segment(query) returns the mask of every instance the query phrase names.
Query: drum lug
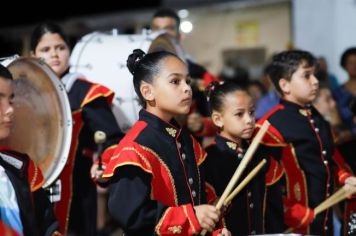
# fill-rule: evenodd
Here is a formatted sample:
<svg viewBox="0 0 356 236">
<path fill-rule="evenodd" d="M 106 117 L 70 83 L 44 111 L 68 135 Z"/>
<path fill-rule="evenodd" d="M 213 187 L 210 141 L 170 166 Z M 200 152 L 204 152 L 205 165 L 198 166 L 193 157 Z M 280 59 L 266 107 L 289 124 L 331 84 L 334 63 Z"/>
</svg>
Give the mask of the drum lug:
<svg viewBox="0 0 356 236">
<path fill-rule="evenodd" d="M 61 199 L 61 192 L 62 188 L 61 181 L 62 180 L 58 179 L 53 184 L 46 188 L 47 194 L 48 192 L 49 199 L 51 203 L 59 202 Z"/>
</svg>

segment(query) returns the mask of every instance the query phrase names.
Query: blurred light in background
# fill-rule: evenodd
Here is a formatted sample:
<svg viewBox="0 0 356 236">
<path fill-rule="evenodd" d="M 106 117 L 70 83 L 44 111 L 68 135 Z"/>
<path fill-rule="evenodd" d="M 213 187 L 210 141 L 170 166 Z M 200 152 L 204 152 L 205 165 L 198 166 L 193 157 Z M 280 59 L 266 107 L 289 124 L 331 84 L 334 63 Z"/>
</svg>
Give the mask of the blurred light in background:
<svg viewBox="0 0 356 236">
<path fill-rule="evenodd" d="M 189 11 L 186 9 L 182 9 L 178 11 L 178 16 L 183 19 L 188 17 L 189 15 Z"/>
<path fill-rule="evenodd" d="M 193 24 L 189 21 L 188 20 L 181 22 L 180 26 L 180 30 L 184 33 L 189 33 L 191 32 L 193 28 Z"/>
</svg>

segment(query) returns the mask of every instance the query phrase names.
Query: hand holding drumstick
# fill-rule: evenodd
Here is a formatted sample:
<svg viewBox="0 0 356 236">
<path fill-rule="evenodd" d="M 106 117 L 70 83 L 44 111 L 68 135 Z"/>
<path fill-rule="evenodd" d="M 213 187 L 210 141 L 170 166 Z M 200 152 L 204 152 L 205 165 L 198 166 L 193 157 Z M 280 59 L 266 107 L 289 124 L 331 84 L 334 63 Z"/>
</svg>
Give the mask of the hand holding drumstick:
<svg viewBox="0 0 356 236">
<path fill-rule="evenodd" d="M 218 202 L 216 206 L 217 209 L 220 210 L 229 194 L 230 194 L 240 177 L 241 177 L 242 173 L 251 159 L 252 159 L 253 155 L 257 148 L 260 142 L 267 131 L 270 124 L 266 119 L 261 128 L 253 140 L 251 144 L 247 150 L 245 155 L 228 184 Z M 200 235 L 205 235 L 207 231 L 203 230 Z"/>
<path fill-rule="evenodd" d="M 94 135 L 94 140 L 95 142 L 98 146 L 97 154 L 98 158 L 98 163 L 94 163 L 91 168 L 90 173 L 91 171 L 91 176 L 95 181 L 99 181 L 99 183 L 102 179 L 101 176 L 103 175 L 105 168 L 105 167 L 102 163 L 102 159 L 101 157 L 103 150 L 102 144 L 106 141 L 106 134 L 102 131 L 96 131 Z"/>
<path fill-rule="evenodd" d="M 347 198 L 356 193 L 356 177 L 351 176 L 345 180 L 345 185 L 328 198 L 317 206 L 314 210 L 314 217 L 318 214 L 333 206 L 341 201 L 345 200 Z M 292 227 L 285 231 L 285 233 L 290 233 L 292 232 L 294 228 L 293 229 Z"/>
</svg>

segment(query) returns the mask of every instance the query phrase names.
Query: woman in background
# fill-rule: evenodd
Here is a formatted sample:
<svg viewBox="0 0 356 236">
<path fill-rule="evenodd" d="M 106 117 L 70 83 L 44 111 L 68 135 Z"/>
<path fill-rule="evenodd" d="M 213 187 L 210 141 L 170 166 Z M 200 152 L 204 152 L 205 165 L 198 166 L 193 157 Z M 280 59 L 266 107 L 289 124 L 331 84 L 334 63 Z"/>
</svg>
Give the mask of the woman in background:
<svg viewBox="0 0 356 236">
<path fill-rule="evenodd" d="M 56 215 L 60 223 L 61 230 L 65 235 L 68 230 L 78 235 L 83 235 L 88 236 L 96 234 L 97 198 L 97 193 L 95 183 L 91 180 L 90 169 L 93 163 L 93 155 L 97 150 L 97 146 L 94 141 L 94 133 L 99 130 L 106 133 L 106 140 L 103 144 L 103 156 L 108 156 L 123 135 L 111 110 L 111 104 L 114 93 L 104 86 L 87 81 L 82 75 L 74 73 L 69 73 L 69 63 L 70 51 L 68 41 L 61 28 L 57 25 L 53 23 L 44 23 L 37 26 L 33 31 L 31 38 L 31 52 L 33 56 L 44 60 L 53 70 L 63 83 L 67 92 L 71 108 L 74 123 L 71 147 L 67 163 L 59 177 L 62 186 L 61 199 L 55 203 L 55 209 Z"/>
</svg>

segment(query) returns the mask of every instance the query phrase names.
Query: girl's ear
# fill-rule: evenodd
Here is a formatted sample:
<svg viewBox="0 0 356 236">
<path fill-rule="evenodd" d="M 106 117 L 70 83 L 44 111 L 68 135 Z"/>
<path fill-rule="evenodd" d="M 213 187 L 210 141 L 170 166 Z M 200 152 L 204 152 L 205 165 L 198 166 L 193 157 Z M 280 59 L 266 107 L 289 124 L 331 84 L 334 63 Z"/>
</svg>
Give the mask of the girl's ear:
<svg viewBox="0 0 356 236">
<path fill-rule="evenodd" d="M 144 81 L 142 81 L 140 87 L 140 91 L 143 97 L 146 101 L 151 101 L 151 102 L 155 99 L 154 94 L 154 90 L 152 85 Z"/>
<path fill-rule="evenodd" d="M 287 80 L 283 78 L 279 80 L 279 87 L 281 88 L 283 95 L 286 94 L 286 95 L 290 94 L 290 81 Z"/>
<path fill-rule="evenodd" d="M 222 114 L 220 112 L 214 111 L 213 110 L 211 117 L 212 120 L 215 126 L 219 128 L 221 130 L 223 128 L 224 124 L 222 117 Z"/>
</svg>

